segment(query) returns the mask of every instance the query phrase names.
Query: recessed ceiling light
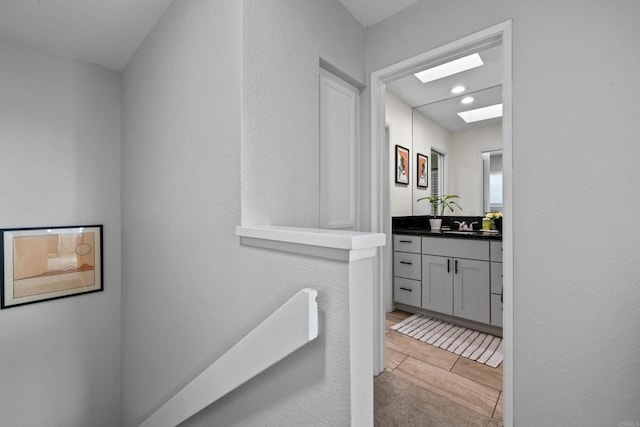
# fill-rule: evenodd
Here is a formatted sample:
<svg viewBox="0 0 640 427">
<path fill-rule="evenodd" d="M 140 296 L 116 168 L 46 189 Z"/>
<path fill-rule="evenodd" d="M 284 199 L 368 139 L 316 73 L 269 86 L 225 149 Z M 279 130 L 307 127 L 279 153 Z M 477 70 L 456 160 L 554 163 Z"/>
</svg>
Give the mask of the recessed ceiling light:
<svg viewBox="0 0 640 427">
<path fill-rule="evenodd" d="M 415 74 L 416 77 L 422 81 L 422 83 L 426 83 L 432 81 L 465 71 L 483 65 L 483 62 L 478 53 L 474 53 L 474 54 L 454 60 L 444 64 L 424 70 Z"/>
<path fill-rule="evenodd" d="M 493 118 L 502 117 L 502 104 L 498 104 L 489 106 L 457 113 L 466 123 L 470 123 L 478 121 L 485 120 Z"/>
<path fill-rule="evenodd" d="M 460 102 L 463 104 L 469 104 L 473 102 L 474 102 L 474 98 L 469 96 L 462 98 Z"/>
<path fill-rule="evenodd" d="M 460 86 L 456 86 L 451 89 L 451 93 L 454 94 L 458 94 L 462 93 L 467 89 L 463 86 L 459 85 Z"/>
</svg>

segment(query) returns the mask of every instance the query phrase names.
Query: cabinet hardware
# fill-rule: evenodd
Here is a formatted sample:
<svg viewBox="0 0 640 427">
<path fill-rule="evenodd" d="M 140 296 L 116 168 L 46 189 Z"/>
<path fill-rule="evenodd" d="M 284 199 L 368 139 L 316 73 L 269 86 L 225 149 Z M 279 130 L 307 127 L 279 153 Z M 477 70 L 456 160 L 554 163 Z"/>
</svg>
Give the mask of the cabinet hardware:
<svg viewBox="0 0 640 427">
<path fill-rule="evenodd" d="M 455 260 L 455 274 L 458 274 L 458 260 Z"/>
<path fill-rule="evenodd" d="M 448 259 L 447 260 L 447 273 L 450 273 L 450 261 L 452 260 Z"/>
<path fill-rule="evenodd" d="M 412 241 L 408 240 L 399 240 L 400 243 L 412 243 Z"/>
<path fill-rule="evenodd" d="M 403 287 L 400 287 L 400 290 L 409 291 L 407 292 L 412 292 L 412 289 L 407 288 Z"/>
<path fill-rule="evenodd" d="M 402 261 L 400 261 L 400 264 L 411 265 L 412 265 L 412 262 Z"/>
</svg>

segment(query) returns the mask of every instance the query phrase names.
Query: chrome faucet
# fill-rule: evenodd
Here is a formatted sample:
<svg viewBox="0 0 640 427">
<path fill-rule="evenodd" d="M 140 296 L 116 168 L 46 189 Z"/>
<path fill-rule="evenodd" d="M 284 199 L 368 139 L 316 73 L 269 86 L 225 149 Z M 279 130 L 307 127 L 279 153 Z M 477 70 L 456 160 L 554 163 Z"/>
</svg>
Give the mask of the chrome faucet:
<svg viewBox="0 0 640 427">
<path fill-rule="evenodd" d="M 458 230 L 461 231 L 473 231 L 473 225 L 479 223 L 476 221 L 472 222 L 469 224 L 468 224 L 464 221 L 460 222 L 458 221 L 454 221 L 454 223 L 458 224 Z"/>
</svg>

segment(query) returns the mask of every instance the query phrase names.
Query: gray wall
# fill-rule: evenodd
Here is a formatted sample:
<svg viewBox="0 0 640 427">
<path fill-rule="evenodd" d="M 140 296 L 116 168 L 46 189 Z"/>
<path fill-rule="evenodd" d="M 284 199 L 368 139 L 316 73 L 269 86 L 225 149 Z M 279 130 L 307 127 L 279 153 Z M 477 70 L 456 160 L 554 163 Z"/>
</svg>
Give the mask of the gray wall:
<svg viewBox="0 0 640 427">
<path fill-rule="evenodd" d="M 286 168 L 295 168 L 297 175 L 281 174 L 283 165 L 264 153 L 294 150 L 296 158 L 317 159 L 318 52 L 327 53 L 327 60 L 346 70 L 364 70 L 364 32 L 336 1 L 308 1 L 303 8 L 295 0 L 270 2 L 265 11 L 260 1 L 237 2 L 202 0 L 174 1 L 124 70 L 123 131 L 123 396 L 124 426 L 137 425 L 304 286 L 319 290 L 320 338 L 187 421 L 186 425 L 263 426 L 348 425 L 350 414 L 347 264 L 240 246 L 234 231 L 243 215 L 268 223 L 302 224 L 317 221 L 317 190 L 310 189 L 314 205 L 292 207 L 291 194 L 301 194 L 299 179 L 305 184 L 318 181 L 304 176 L 304 163 L 286 162 Z M 297 34 L 320 15 L 341 31 L 358 33 L 361 42 L 345 50 L 345 44 L 329 45 L 331 28 L 316 27 L 302 38 Z M 285 49 L 288 43 L 299 44 L 294 51 L 306 56 L 299 57 Z M 250 186 L 257 185 L 270 196 L 267 200 Z M 260 34 L 275 34 L 263 47 Z M 306 66 L 289 68 L 298 58 Z M 240 94 L 249 89 L 256 97 Z"/>
<path fill-rule="evenodd" d="M 634 95 L 640 92 L 638 49 L 640 4 L 635 0 L 607 1 L 510 1 L 423 1 L 367 30 L 367 73 L 462 37 L 512 17 L 513 21 L 513 60 L 514 318 L 515 424 L 519 426 L 563 425 L 616 426 L 625 421 L 640 422 L 640 335 L 637 328 L 640 315 L 640 272 L 638 264 L 640 233 L 632 213 L 640 211 L 638 158 L 640 154 L 640 108 Z"/>
<path fill-rule="evenodd" d="M 120 423 L 121 288 L 120 187 L 121 82 L 119 73 L 78 61 L 66 59 L 0 37 L 0 202 L 0 227 L 10 227 L 104 224 L 104 292 L 78 296 L 12 308 L 0 311 L 0 424 L 10 426 L 114 426 Z"/>
</svg>

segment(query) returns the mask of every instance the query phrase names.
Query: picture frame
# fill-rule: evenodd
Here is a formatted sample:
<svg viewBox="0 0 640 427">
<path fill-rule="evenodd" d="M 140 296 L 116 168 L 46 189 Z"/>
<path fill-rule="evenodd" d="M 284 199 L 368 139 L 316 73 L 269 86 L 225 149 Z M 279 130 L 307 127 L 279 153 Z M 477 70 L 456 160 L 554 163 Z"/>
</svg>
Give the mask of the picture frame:
<svg viewBox="0 0 640 427">
<path fill-rule="evenodd" d="M 395 182 L 399 184 L 407 185 L 409 184 L 410 168 L 410 151 L 406 148 L 396 144 L 395 149 L 396 156 L 395 157 Z"/>
<path fill-rule="evenodd" d="M 0 264 L 0 310 L 17 306 L 84 294 L 103 291 L 103 273 L 102 224 L 89 226 L 63 226 L 27 228 L 0 229 L 0 246 L 2 250 L 2 258 Z"/>
<path fill-rule="evenodd" d="M 416 181 L 416 186 L 422 188 L 428 188 L 428 177 L 429 173 L 428 162 L 428 156 L 424 155 L 420 153 L 417 153 L 416 164 L 416 174 L 417 172 Z"/>
</svg>

